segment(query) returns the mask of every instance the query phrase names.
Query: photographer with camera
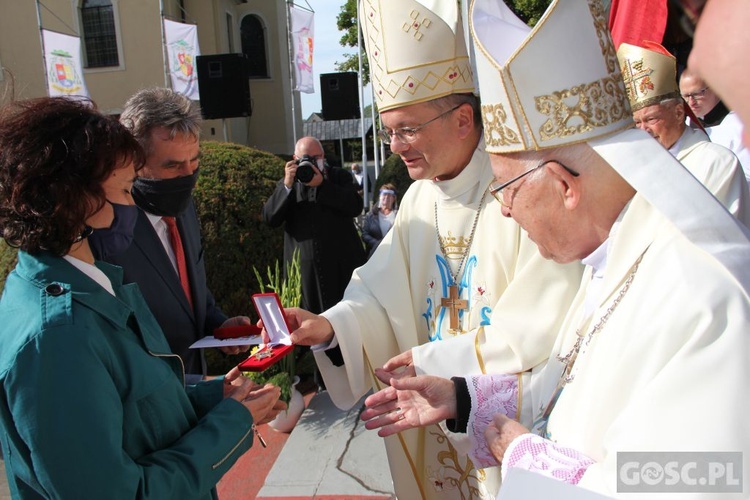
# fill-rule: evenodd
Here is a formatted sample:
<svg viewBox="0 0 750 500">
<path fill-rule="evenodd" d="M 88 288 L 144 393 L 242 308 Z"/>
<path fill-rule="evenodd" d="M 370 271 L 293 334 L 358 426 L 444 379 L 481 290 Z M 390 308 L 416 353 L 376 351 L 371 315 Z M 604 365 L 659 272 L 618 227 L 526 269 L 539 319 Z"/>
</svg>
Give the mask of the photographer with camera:
<svg viewBox="0 0 750 500">
<path fill-rule="evenodd" d="M 284 251 L 285 271 L 286 264 L 290 263 L 295 250 L 299 249 L 302 286 L 302 307 L 318 314 L 340 301 L 354 269 L 365 263 L 366 257 L 364 247 L 353 221 L 362 210 L 363 202 L 349 172 L 342 169 L 329 167 L 326 163 L 324 150 L 319 140 L 313 137 L 302 137 L 296 144 L 293 160 L 286 163 L 284 176 L 264 205 L 262 215 L 264 222 L 273 227 L 283 226 L 285 234 Z"/>
</svg>

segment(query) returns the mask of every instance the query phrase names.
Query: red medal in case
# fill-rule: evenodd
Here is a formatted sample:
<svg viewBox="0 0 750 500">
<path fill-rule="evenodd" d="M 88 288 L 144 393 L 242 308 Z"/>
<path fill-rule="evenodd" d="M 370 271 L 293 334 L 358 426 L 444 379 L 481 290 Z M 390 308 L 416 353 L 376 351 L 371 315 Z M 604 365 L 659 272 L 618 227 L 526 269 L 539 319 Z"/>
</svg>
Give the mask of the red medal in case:
<svg viewBox="0 0 750 500">
<path fill-rule="evenodd" d="M 292 353 L 294 347 L 291 342 L 289 328 L 277 293 L 265 293 L 261 294 L 253 294 L 252 299 L 255 307 L 272 341 L 237 366 L 243 371 L 261 372 L 280 360 L 285 356 Z"/>
</svg>

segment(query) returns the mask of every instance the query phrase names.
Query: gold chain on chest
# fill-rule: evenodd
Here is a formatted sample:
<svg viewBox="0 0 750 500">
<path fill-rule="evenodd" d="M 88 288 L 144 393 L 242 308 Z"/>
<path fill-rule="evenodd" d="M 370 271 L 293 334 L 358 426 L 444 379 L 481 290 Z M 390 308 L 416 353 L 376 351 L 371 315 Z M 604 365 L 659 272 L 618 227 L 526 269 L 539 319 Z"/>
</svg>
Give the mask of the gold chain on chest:
<svg viewBox="0 0 750 500">
<path fill-rule="evenodd" d="M 487 190 L 485 190 L 480 200 L 476 215 L 475 215 L 471 232 L 461 258 L 458 268 L 455 273 L 451 273 L 452 282 L 451 285 L 457 284 L 460 275 L 465 262 L 470 250 L 478 223 L 478 220 L 487 194 Z M 438 219 L 438 204 L 436 200 L 434 207 L 434 213 L 436 234 L 441 252 L 445 259 L 450 273 L 450 263 L 443 239 L 440 234 Z"/>
<path fill-rule="evenodd" d="M 582 335 L 579 328 L 576 332 L 577 339 L 571 350 L 564 356 L 557 356 L 558 360 L 566 365 L 564 372 L 564 382 L 568 383 L 572 381 L 574 377 L 571 372 L 581 348 L 589 345 L 594 335 L 603 329 L 610 317 L 622 300 L 629 289 L 633 281 L 640 264 L 643 258 L 644 253 L 637 260 L 633 266 L 632 270 L 622 287 L 618 295 L 609 306 L 605 313 L 587 335 Z"/>
</svg>

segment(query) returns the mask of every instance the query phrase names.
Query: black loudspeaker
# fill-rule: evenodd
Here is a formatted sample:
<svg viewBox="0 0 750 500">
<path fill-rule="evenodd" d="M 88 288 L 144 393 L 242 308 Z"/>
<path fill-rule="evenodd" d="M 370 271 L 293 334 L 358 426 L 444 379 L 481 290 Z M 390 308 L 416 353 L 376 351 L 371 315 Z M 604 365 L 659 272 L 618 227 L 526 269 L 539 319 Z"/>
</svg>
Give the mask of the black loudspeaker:
<svg viewBox="0 0 750 500">
<path fill-rule="evenodd" d="M 231 53 L 227 54 L 203 55 L 197 56 L 197 68 L 201 110 L 204 119 L 213 119 L 251 116 L 252 111 L 249 82 L 249 60 L 242 54 Z"/>
<path fill-rule="evenodd" d="M 360 112 L 358 86 L 358 75 L 354 72 L 343 72 L 339 73 L 320 74 L 320 78 L 322 105 L 322 113 L 325 120 L 357 119 L 360 118 Z"/>
</svg>

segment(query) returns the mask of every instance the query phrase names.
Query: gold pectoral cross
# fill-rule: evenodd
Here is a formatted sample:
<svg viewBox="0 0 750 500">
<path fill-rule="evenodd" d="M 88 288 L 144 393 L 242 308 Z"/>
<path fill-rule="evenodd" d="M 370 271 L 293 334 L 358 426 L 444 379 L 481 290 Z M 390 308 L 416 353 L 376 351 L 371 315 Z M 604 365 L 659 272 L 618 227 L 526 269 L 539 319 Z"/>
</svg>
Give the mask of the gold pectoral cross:
<svg viewBox="0 0 750 500">
<path fill-rule="evenodd" d="M 466 310 L 468 307 L 468 301 L 459 298 L 458 293 L 458 285 L 451 285 L 449 288 L 449 297 L 441 299 L 441 306 L 450 309 L 450 321 L 449 325 L 451 330 L 457 331 L 459 327 L 459 310 Z"/>
</svg>

